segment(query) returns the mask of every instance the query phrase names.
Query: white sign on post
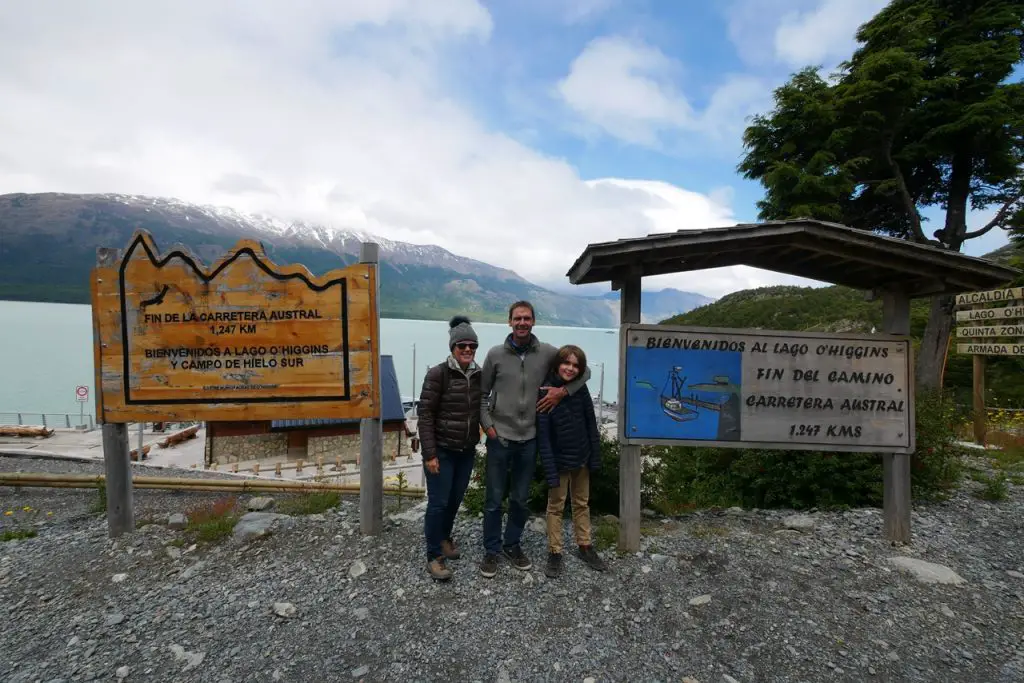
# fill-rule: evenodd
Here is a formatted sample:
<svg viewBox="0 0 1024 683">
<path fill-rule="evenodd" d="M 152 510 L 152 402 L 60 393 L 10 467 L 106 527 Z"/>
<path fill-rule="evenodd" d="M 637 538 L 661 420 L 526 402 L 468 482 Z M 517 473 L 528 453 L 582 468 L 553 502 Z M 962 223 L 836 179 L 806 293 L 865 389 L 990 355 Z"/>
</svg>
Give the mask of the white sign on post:
<svg viewBox="0 0 1024 683">
<path fill-rule="evenodd" d="M 89 390 L 88 386 L 82 385 L 78 385 L 75 390 L 76 400 L 80 402 L 87 402 L 89 398 Z"/>
</svg>

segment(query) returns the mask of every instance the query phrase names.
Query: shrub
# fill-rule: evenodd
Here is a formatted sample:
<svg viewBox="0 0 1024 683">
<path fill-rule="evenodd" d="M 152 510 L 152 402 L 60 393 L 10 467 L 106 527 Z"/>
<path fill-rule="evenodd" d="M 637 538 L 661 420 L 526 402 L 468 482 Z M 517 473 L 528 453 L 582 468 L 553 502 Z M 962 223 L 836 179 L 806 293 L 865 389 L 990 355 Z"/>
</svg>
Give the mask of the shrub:
<svg viewBox="0 0 1024 683">
<path fill-rule="evenodd" d="M 671 515 L 693 508 L 734 506 L 768 508 L 778 507 L 799 509 L 881 505 L 883 496 L 882 456 L 877 454 L 801 451 L 784 451 L 675 447 L 658 449 L 657 456 L 661 462 L 661 485 L 656 507 Z M 918 500 L 937 500 L 947 496 L 960 480 L 959 450 L 956 444 L 956 425 L 953 402 L 935 394 L 917 397 L 916 422 L 916 454 L 911 457 L 913 497 Z"/>
<path fill-rule="evenodd" d="M 237 497 L 229 496 L 217 500 L 211 504 L 201 504 L 187 510 L 186 515 L 188 522 L 186 534 L 196 542 L 213 543 L 226 538 L 231 535 L 234 527 L 240 517 L 238 512 Z"/>
<path fill-rule="evenodd" d="M 331 491 L 314 491 L 283 499 L 276 504 L 279 513 L 293 515 L 307 515 L 323 513 L 338 506 L 341 498 L 340 493 Z"/>
</svg>

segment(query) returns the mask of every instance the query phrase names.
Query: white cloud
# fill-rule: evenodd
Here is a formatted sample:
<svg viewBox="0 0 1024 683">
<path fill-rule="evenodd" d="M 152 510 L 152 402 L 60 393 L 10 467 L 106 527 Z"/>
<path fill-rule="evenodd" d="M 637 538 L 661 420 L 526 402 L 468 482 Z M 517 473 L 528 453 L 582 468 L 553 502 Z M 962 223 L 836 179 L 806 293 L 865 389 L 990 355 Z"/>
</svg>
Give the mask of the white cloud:
<svg viewBox="0 0 1024 683">
<path fill-rule="evenodd" d="M 780 60 L 791 66 L 798 67 L 809 65 L 821 64 L 827 67 L 850 56 L 857 45 L 855 35 L 858 28 L 872 17 L 887 4 L 889 0 L 822 0 L 818 6 L 809 11 L 793 11 L 784 15 L 774 35 L 775 51 Z"/>
<path fill-rule="evenodd" d="M 705 144 L 710 141 L 738 144 L 743 121 L 747 116 L 761 110 L 771 98 L 763 81 L 753 77 L 738 75 L 728 76 L 712 90 L 703 111 L 696 110 L 677 86 L 683 75 L 683 66 L 657 49 L 640 41 L 617 37 L 600 37 L 591 41 L 571 64 L 568 75 L 558 83 L 558 92 L 562 100 L 591 127 L 627 142 L 646 146 L 674 148 L 680 135 L 697 133 Z"/>
<path fill-rule="evenodd" d="M 860 26 L 871 18 L 887 4 L 888 0 L 734 0 L 726 9 L 728 34 L 739 56 L 750 66 L 757 69 L 769 68 L 780 64 L 790 68 L 821 65 L 828 71 L 850 56 L 856 47 L 855 33 Z"/>
<path fill-rule="evenodd" d="M 571 65 L 569 73 L 557 86 L 564 101 L 578 113 L 607 132 L 628 142 L 654 145 L 661 130 L 685 127 L 693 119 L 694 113 L 688 102 L 671 84 L 676 65 L 658 49 L 619 37 L 603 37 L 592 40 Z"/>
<path fill-rule="evenodd" d="M 0 3 L 0 129 L 5 133 L 0 159 L 0 192 L 115 192 L 166 196 L 366 230 L 392 239 L 438 244 L 454 252 L 513 269 L 538 282 L 559 280 L 588 243 L 685 228 L 727 224 L 733 220 L 720 192 L 715 199 L 660 183 L 627 182 L 613 179 L 584 182 L 571 166 L 488 129 L 445 93 L 442 65 L 459 42 L 487 40 L 492 17 L 474 0 L 423 3 L 416 0 L 369 0 L 365 2 L 236 0 L 214 3 L 113 1 L 87 4 L 69 0 L 63 3 Z M 744 269 L 710 275 L 661 278 L 657 281 L 717 296 L 754 282 Z M 692 114 L 670 97 L 654 121 Z M 758 272 L 758 285 L 780 281 L 777 276 Z M 724 95 L 719 106 L 732 110 L 733 103 Z M 648 64 L 665 67 L 652 52 Z"/>
</svg>

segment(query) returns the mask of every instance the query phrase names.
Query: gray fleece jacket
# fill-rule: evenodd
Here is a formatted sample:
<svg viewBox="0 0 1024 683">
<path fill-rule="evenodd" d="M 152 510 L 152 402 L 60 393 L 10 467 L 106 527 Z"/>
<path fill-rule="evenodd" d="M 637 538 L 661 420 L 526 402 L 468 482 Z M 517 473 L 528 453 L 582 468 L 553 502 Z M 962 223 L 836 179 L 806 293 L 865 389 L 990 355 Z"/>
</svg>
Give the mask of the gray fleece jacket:
<svg viewBox="0 0 1024 683">
<path fill-rule="evenodd" d="M 513 441 L 526 441 L 536 437 L 536 426 L 538 393 L 557 355 L 557 347 L 541 342 L 532 334 L 530 342 L 524 354 L 520 355 L 507 337 L 503 344 L 492 347 L 488 352 L 484 361 L 481 376 L 481 425 L 485 430 L 494 427 L 498 437 Z M 569 394 L 573 394 L 589 380 L 591 373 L 588 367 L 582 375 L 566 386 Z"/>
</svg>

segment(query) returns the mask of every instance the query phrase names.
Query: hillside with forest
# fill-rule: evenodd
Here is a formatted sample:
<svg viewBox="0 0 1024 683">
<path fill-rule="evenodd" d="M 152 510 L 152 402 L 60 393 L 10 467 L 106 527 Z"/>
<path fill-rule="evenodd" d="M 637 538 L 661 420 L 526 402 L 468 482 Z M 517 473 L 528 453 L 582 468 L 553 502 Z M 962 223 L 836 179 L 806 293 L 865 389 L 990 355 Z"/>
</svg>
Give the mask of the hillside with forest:
<svg viewBox="0 0 1024 683">
<path fill-rule="evenodd" d="M 730 294 L 712 303 L 662 321 L 663 324 L 715 327 L 845 333 L 870 333 L 881 328 L 882 318 L 881 300 L 869 301 L 865 292 L 840 286 L 820 287 L 777 286 L 744 290 Z M 1024 408 L 1024 357 L 989 357 L 987 363 L 986 384 L 987 406 Z M 956 336 L 951 337 L 943 385 L 949 391 L 953 392 L 957 403 L 964 406 L 971 405 L 972 375 L 972 358 L 956 353 Z M 930 302 L 926 299 L 912 301 L 911 312 L 911 335 L 915 342 L 915 352 L 927 323 Z M 984 257 L 1020 268 L 1024 251 L 1024 241 L 1012 243 Z M 1024 278 L 1011 284 L 1017 286 L 1024 285 Z"/>
</svg>

